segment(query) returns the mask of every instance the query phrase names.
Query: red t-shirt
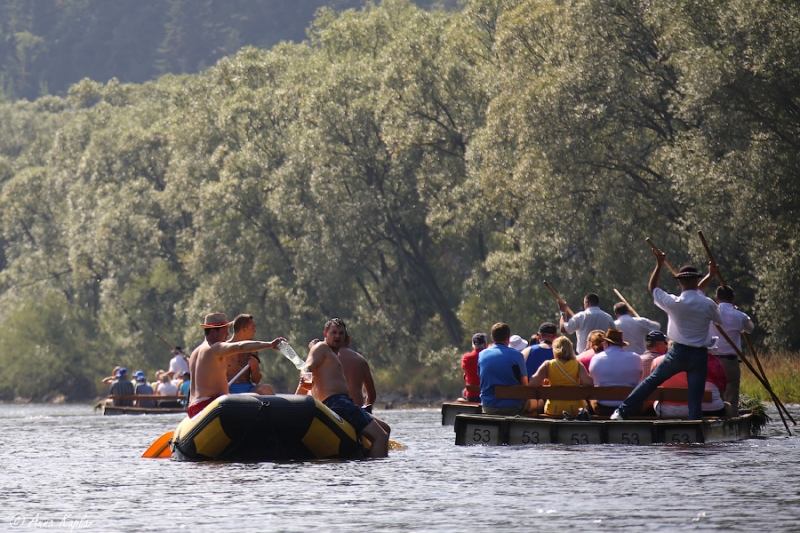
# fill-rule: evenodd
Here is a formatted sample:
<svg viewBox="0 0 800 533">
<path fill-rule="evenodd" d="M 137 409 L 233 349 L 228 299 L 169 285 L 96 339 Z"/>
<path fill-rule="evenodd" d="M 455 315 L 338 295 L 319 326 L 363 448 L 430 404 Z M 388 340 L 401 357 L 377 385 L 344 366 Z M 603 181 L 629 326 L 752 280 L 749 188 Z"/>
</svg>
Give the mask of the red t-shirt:
<svg viewBox="0 0 800 533">
<path fill-rule="evenodd" d="M 464 377 L 466 385 L 480 386 L 480 379 L 478 371 L 478 359 L 479 351 L 476 349 L 463 355 L 461 367 L 464 372 Z M 462 393 L 465 398 L 472 396 L 479 396 L 479 393 L 468 393 L 465 387 Z"/>
</svg>

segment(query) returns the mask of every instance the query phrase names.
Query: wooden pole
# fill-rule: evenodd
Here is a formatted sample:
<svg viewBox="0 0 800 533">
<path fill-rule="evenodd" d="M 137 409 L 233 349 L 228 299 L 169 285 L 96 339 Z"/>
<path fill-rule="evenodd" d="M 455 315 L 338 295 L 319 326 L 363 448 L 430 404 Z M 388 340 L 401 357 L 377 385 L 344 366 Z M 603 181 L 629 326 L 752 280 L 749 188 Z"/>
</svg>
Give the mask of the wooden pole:
<svg viewBox="0 0 800 533">
<path fill-rule="evenodd" d="M 739 358 L 748 368 L 761 383 L 767 391 L 772 397 L 777 407 L 779 403 L 781 407 L 778 407 L 779 414 L 790 436 L 792 435 L 781 408 L 783 405 L 774 393 L 766 380 L 762 378 L 745 358 L 742 353 L 723 329 L 720 325 L 715 324 L 718 331 L 734 350 Z M 796 424 L 792 418 L 793 425 L 797 425 Z"/>
<path fill-rule="evenodd" d="M 780 414 L 782 409 L 796 427 L 796 422 L 771 388 L 758 356 L 751 342 L 747 333 L 741 332 L 749 349 L 755 360 L 761 374 L 756 376 L 764 379 L 759 379 L 776 401 L 776 406 Z M 720 285 L 726 285 L 716 262 L 702 231 L 698 231 L 698 235 L 706 252 L 710 262 L 716 267 L 717 273 L 716 275 Z M 755 370 L 748 363 L 748 367 L 755 373 Z M 729 343 L 736 351 L 736 346 L 729 342 Z M 742 352 L 738 351 L 737 355 Z M 744 356 L 740 355 L 740 358 Z"/>
<path fill-rule="evenodd" d="M 677 277 L 679 273 L 669 261 L 665 259 L 665 265 L 672 274 Z M 657 247 L 655 245 L 652 240 L 648 237 L 646 241 L 651 247 L 654 251 L 660 254 L 664 253 Z"/>
<path fill-rule="evenodd" d="M 629 309 L 632 314 L 636 317 L 640 317 L 640 316 L 635 310 L 627 301 L 622 295 L 615 287 L 614 289 L 613 289 L 615 293 L 620 299 Z"/>
<path fill-rule="evenodd" d="M 550 291 L 555 297 L 559 303 L 566 303 L 561 297 L 555 289 L 546 281 L 543 281 L 544 284 Z M 567 306 L 567 312 L 570 316 L 570 317 L 574 316 L 574 313 L 568 305 Z"/>
</svg>

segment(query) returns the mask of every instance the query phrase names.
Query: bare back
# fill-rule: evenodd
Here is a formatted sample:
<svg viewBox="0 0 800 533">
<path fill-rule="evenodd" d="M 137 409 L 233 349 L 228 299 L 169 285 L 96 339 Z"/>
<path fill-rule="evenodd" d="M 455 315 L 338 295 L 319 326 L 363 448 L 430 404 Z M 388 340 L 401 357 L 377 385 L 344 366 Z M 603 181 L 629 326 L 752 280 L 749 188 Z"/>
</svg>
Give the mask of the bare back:
<svg viewBox="0 0 800 533">
<path fill-rule="evenodd" d="M 321 401 L 335 394 L 342 394 L 349 395 L 349 389 L 348 382 L 344 374 L 342 364 L 336 353 L 324 342 L 320 342 L 313 346 L 309 353 L 307 360 L 307 366 L 313 373 L 313 384 L 310 392 L 313 397 Z"/>
<path fill-rule="evenodd" d="M 338 357 L 341 363 L 344 375 L 348 384 L 349 396 L 357 405 L 361 406 L 365 404 L 365 400 L 363 391 L 366 386 L 367 391 L 367 403 L 374 403 L 375 399 L 375 391 L 371 373 L 368 362 L 362 355 L 347 347 L 343 347 L 339 349 Z"/>
</svg>

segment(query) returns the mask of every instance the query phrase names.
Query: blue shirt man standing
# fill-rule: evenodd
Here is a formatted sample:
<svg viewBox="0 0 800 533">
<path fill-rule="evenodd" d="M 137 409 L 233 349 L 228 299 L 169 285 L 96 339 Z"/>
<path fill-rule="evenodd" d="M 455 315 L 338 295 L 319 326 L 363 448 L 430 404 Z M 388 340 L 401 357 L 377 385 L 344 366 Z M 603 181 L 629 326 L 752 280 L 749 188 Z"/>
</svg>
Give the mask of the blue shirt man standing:
<svg viewBox="0 0 800 533">
<path fill-rule="evenodd" d="M 478 362 L 480 378 L 482 412 L 489 414 L 509 415 L 513 416 L 521 413 L 525 410 L 526 400 L 522 399 L 496 399 L 495 394 L 495 387 L 499 385 L 528 385 L 524 358 L 520 352 L 507 346 L 511 335 L 511 328 L 506 323 L 496 323 L 491 330 L 491 337 L 495 344 L 479 353 Z"/>
</svg>

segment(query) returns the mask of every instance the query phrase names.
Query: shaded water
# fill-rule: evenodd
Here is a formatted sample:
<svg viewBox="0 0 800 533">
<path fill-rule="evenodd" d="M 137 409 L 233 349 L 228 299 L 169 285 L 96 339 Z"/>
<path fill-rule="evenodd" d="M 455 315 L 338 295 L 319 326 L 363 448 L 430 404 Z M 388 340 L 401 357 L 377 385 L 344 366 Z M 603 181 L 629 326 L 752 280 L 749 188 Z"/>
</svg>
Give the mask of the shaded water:
<svg viewBox="0 0 800 533">
<path fill-rule="evenodd" d="M 495 448 L 454 446 L 453 427 L 441 427 L 439 410 L 384 411 L 377 414 L 393 426 L 392 438 L 408 446 L 406 451 L 393 452 L 388 459 L 371 461 L 239 464 L 200 464 L 139 458 L 148 445 L 179 422 L 179 415 L 105 417 L 93 414 L 90 406 L 38 405 L 0 405 L 0 531 L 31 531 L 39 529 L 89 531 L 306 531 L 317 527 L 322 531 L 553 531 L 684 530 L 707 531 L 800 530 L 800 438 L 787 436 L 775 412 L 765 438 L 710 446 L 655 445 L 646 447 L 549 445 Z M 794 418 L 800 418 L 800 408 L 789 406 Z"/>
</svg>

